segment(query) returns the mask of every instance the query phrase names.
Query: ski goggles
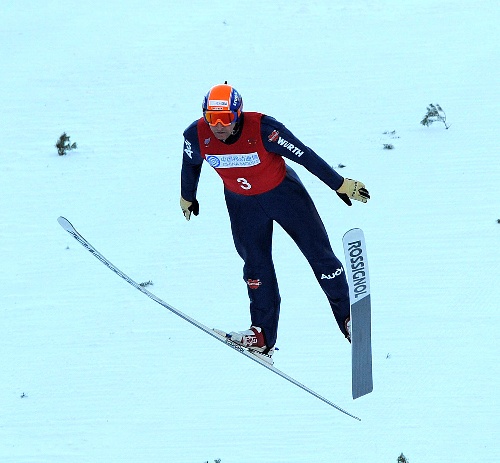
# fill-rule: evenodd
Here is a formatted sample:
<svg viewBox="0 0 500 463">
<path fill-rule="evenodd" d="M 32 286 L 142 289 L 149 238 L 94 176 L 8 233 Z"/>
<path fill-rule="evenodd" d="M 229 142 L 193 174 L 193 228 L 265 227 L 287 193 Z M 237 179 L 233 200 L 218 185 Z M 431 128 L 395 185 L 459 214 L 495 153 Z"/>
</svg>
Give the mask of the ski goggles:
<svg viewBox="0 0 500 463">
<path fill-rule="evenodd" d="M 204 118 L 207 123 L 211 126 L 216 126 L 219 122 L 224 126 L 228 126 L 237 121 L 238 117 L 237 112 L 233 111 L 212 111 L 208 110 L 203 112 Z"/>
</svg>

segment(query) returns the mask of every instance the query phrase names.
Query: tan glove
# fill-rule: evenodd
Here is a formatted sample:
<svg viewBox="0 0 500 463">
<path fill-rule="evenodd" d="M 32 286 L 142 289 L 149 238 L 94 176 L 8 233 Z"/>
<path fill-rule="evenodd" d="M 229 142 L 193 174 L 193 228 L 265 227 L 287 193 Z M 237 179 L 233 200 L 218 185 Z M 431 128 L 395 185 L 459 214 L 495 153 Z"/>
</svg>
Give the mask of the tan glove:
<svg viewBox="0 0 500 463">
<path fill-rule="evenodd" d="M 337 191 L 338 195 L 347 203 L 345 204 L 351 205 L 350 198 L 361 202 L 366 203 L 370 197 L 369 193 L 365 186 L 362 182 L 354 180 L 347 178 L 345 178 L 342 185 Z"/>
<path fill-rule="evenodd" d="M 197 200 L 195 198 L 193 202 L 185 200 L 181 195 L 180 200 L 180 205 L 183 213 L 187 221 L 189 221 L 192 213 L 196 216 L 199 214 L 199 204 Z"/>
</svg>

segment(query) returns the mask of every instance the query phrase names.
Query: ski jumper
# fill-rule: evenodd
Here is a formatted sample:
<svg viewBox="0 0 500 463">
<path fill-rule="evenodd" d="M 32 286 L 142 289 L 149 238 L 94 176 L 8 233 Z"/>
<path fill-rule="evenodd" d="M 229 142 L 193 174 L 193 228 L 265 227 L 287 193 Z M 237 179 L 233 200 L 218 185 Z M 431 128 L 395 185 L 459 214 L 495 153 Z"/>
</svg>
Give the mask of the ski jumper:
<svg viewBox="0 0 500 463">
<path fill-rule="evenodd" d="M 254 112 L 245 112 L 238 133 L 224 142 L 217 139 L 203 118 L 192 123 L 184 133 L 184 148 L 181 178 L 181 195 L 185 199 L 192 202 L 195 198 L 203 160 L 213 167 L 223 180 L 226 203 L 230 219 L 233 238 L 237 252 L 244 261 L 243 278 L 246 283 L 250 302 L 251 324 L 262 328 L 268 348 L 274 346 L 276 341 L 281 300 L 272 255 L 272 238 L 274 222 L 278 223 L 293 239 L 309 263 L 321 287 L 326 295 L 340 330 L 345 335 L 344 321 L 350 314 L 349 292 L 343 266 L 332 250 L 326 230 L 311 198 L 296 173 L 285 164 L 284 157 L 299 163 L 335 190 L 342 184 L 343 178 L 312 150 L 297 139 L 285 126 L 269 116 Z"/>
</svg>

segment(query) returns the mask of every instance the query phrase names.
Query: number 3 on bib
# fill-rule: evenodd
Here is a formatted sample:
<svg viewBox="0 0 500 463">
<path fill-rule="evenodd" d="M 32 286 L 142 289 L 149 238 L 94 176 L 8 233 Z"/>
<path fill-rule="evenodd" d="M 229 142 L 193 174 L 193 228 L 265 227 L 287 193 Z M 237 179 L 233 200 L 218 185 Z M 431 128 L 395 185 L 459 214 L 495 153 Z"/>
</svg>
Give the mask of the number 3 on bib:
<svg viewBox="0 0 500 463">
<path fill-rule="evenodd" d="M 252 188 L 252 185 L 244 178 L 238 178 L 237 181 L 240 185 L 241 188 L 245 190 L 248 190 Z"/>
</svg>

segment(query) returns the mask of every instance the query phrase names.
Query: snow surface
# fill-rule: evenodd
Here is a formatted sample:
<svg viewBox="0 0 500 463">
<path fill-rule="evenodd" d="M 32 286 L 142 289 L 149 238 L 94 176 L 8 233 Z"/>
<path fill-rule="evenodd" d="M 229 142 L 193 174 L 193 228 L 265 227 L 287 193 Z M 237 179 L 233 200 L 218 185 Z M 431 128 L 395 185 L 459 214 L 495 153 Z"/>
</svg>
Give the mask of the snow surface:
<svg viewBox="0 0 500 463">
<path fill-rule="evenodd" d="M 0 130 L 1 291 L 0 322 L 0 459 L 1 463 L 160 462 L 353 462 L 394 463 L 402 451 L 411 463 L 500 461 L 498 416 L 500 260 L 498 121 L 500 117 L 498 55 L 500 14 L 497 1 L 406 0 L 273 1 L 69 1 L 3 0 L 0 12 L 1 93 Z M 334 166 L 345 164 L 340 174 L 365 181 L 373 200 L 347 208 L 322 182 L 295 165 L 321 212 L 337 254 L 342 255 L 341 236 L 355 225 L 365 230 L 372 278 L 374 393 L 352 402 L 350 395 L 350 349 L 337 328 L 327 303 L 305 260 L 285 232 L 275 229 L 274 253 L 283 301 L 276 366 L 362 419 L 358 423 L 205 335 L 126 284 L 83 249 L 55 221 L 62 214 L 104 255 L 138 282 L 152 281 L 151 291 L 204 324 L 229 330 L 248 327 L 248 302 L 239 258 L 233 247 L 220 179 L 205 165 L 199 189 L 201 215 L 186 223 L 178 204 L 183 129 L 200 115 L 201 99 L 209 87 L 226 79 L 242 93 L 246 109 L 272 114 Z M 449 131 L 439 122 L 427 128 L 419 124 L 429 103 L 439 103 L 446 112 Z M 54 144 L 64 130 L 79 149 L 58 157 Z"/>
</svg>

